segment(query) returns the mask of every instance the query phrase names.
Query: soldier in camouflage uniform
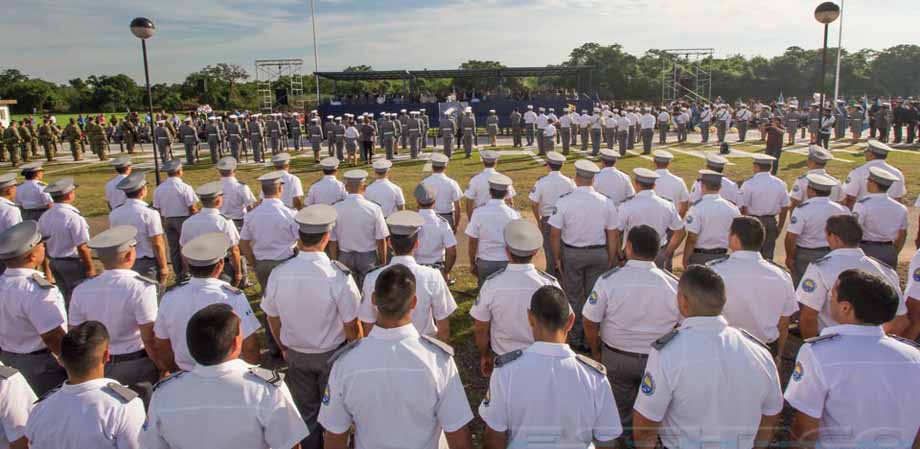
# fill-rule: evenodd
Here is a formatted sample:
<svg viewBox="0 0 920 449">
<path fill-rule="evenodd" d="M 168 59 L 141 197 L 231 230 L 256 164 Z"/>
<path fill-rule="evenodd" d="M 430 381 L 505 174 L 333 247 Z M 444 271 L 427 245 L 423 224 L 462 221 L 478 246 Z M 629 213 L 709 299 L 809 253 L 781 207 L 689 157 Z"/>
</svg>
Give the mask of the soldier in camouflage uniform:
<svg viewBox="0 0 920 449">
<path fill-rule="evenodd" d="M 5 149 L 9 154 L 10 161 L 13 167 L 17 167 L 19 164 L 19 148 L 21 143 L 21 139 L 17 122 L 14 120 L 10 120 L 10 126 L 3 132 L 3 142 Z"/>
<path fill-rule="evenodd" d="M 0 122 L 0 162 L 5 162 L 6 157 L 5 156 L 5 152 L 4 150 L 5 146 L 3 140 L 3 135 L 6 129 L 3 125 L 3 124 L 4 123 Z"/>
<path fill-rule="evenodd" d="M 57 129 L 51 122 L 50 117 L 46 117 L 38 132 L 38 136 L 44 151 L 47 162 L 55 161 L 55 154 L 60 137 L 59 131 Z"/>
<path fill-rule="evenodd" d="M 126 149 L 129 154 L 133 154 L 135 143 L 137 140 L 137 128 L 133 117 L 122 121 L 121 124 L 121 131 Z"/>
<path fill-rule="evenodd" d="M 62 138 L 66 140 L 69 144 L 74 161 L 78 161 L 82 160 L 83 149 L 82 132 L 78 126 L 75 119 L 71 118 L 68 124 L 63 131 Z"/>
<path fill-rule="evenodd" d="M 20 137 L 20 158 L 22 162 L 28 162 L 31 160 L 30 153 L 30 149 L 33 143 L 36 139 L 33 135 L 33 129 L 31 126 L 31 119 L 26 119 L 20 124 L 18 132 Z"/>
<path fill-rule="evenodd" d="M 90 120 L 90 125 L 87 125 L 86 134 L 90 144 L 91 151 L 96 154 L 100 161 L 104 161 L 108 160 L 107 153 L 107 140 L 104 127 L 94 118 Z"/>
</svg>

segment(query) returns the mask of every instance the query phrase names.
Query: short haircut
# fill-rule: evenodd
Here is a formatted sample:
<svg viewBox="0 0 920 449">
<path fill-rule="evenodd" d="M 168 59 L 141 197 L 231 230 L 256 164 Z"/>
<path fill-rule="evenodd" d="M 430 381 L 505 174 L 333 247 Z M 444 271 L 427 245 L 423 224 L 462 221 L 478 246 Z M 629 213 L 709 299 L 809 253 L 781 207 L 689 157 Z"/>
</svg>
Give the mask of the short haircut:
<svg viewBox="0 0 920 449">
<path fill-rule="evenodd" d="M 432 171 L 436 173 L 438 173 L 443 172 L 446 168 L 446 166 L 432 166 Z"/>
<path fill-rule="evenodd" d="M 39 171 L 35 170 L 32 171 L 24 172 L 23 175 L 26 180 L 29 180 L 37 178 Z"/>
<path fill-rule="evenodd" d="M 900 302 L 900 298 L 897 291 L 888 283 L 880 277 L 860 269 L 848 269 L 839 275 L 837 281 L 837 301 L 842 302 L 849 302 L 853 307 L 856 318 L 864 323 L 879 325 L 894 319 Z"/>
<path fill-rule="evenodd" d="M 418 233 L 411 236 L 390 234 L 390 244 L 394 251 L 395 255 L 399 256 L 408 255 L 414 249 L 416 241 L 417 241 Z"/>
<path fill-rule="evenodd" d="M 192 357 L 200 365 L 209 366 L 222 363 L 230 353 L 234 340 L 240 331 L 240 319 L 234 312 L 230 305 L 222 303 L 214 303 L 200 310 L 191 317 L 187 325 L 186 332 L 187 346 Z"/>
<path fill-rule="evenodd" d="M 379 315 L 392 319 L 405 317 L 411 309 L 411 300 L 414 296 L 416 291 L 416 280 L 414 275 L 408 267 L 400 264 L 395 264 L 383 270 L 378 277 L 375 283 L 374 295 Z"/>
<path fill-rule="evenodd" d="M 874 184 L 878 187 L 881 192 L 886 192 L 890 189 L 893 184 L 883 184 L 876 181 L 870 178 L 869 177 L 868 181 Z"/>
<path fill-rule="evenodd" d="M 84 375 L 104 363 L 103 357 L 104 349 L 109 341 L 109 334 L 104 324 L 98 321 L 88 321 L 70 329 L 61 340 L 60 362 L 71 375 Z"/>
<path fill-rule="evenodd" d="M 323 168 L 322 171 L 324 175 L 333 175 L 337 172 L 337 168 Z"/>
<path fill-rule="evenodd" d="M 701 177 L 700 181 L 702 186 L 706 187 L 707 189 L 714 190 L 720 190 L 722 183 L 721 178 L 711 178 Z"/>
<path fill-rule="evenodd" d="M 530 307 L 531 314 L 538 323 L 550 330 L 561 330 L 565 328 L 571 311 L 568 300 L 564 292 L 560 288 L 550 285 L 545 285 L 535 291 L 531 298 Z"/>
<path fill-rule="evenodd" d="M 212 274 L 217 265 L 216 263 L 211 265 L 203 266 L 195 266 L 189 265 L 189 272 L 192 277 L 197 278 L 209 278 Z"/>
<path fill-rule="evenodd" d="M 612 167 L 616 165 L 617 159 L 602 159 L 602 163 L 604 166 L 605 167 Z"/>
<path fill-rule="evenodd" d="M 131 199 L 136 199 L 141 197 L 141 193 L 145 190 L 144 189 L 143 187 L 139 189 L 131 192 L 125 192 L 126 198 Z"/>
<path fill-rule="evenodd" d="M 510 258 L 511 263 L 518 264 L 526 264 L 531 263 L 533 258 L 535 254 L 527 256 L 520 256 L 512 254 L 511 253 Z"/>
<path fill-rule="evenodd" d="M 707 266 L 694 264 L 689 266 L 681 276 L 678 286 L 678 292 L 684 296 L 690 304 L 691 310 L 696 314 L 707 316 L 715 316 L 721 313 L 726 301 L 725 285 L 719 274 Z"/>
<path fill-rule="evenodd" d="M 813 188 L 809 186 L 808 189 L 813 191 L 814 192 L 816 197 L 829 197 L 832 191 L 828 190 L 818 190 Z"/>
<path fill-rule="evenodd" d="M 276 194 L 282 190 L 282 184 L 278 183 L 266 183 L 262 185 L 263 195 L 267 196 Z"/>
<path fill-rule="evenodd" d="M 548 168 L 552 171 L 559 171 L 562 169 L 563 165 L 562 163 L 547 163 Z"/>
<path fill-rule="evenodd" d="M 482 160 L 484 167 L 493 167 L 495 166 L 497 161 L 493 160 L 488 161 L 486 160 Z"/>
<path fill-rule="evenodd" d="M 654 181 L 650 183 L 643 182 L 636 180 L 636 184 L 642 189 L 646 190 L 650 190 L 654 189 L 655 185 Z"/>
<path fill-rule="evenodd" d="M 200 198 L 201 203 L 204 208 L 215 208 L 218 201 L 219 196 L 221 195 L 217 195 L 208 197 L 202 198 Z"/>
<path fill-rule="evenodd" d="M 324 236 L 328 233 L 305 233 L 301 231 L 297 234 L 299 234 L 299 239 L 304 246 L 314 246 L 320 243 Z"/>
<path fill-rule="evenodd" d="M 122 174 L 123 174 L 131 168 L 131 167 L 129 164 L 128 166 L 116 167 L 115 170 L 117 173 Z"/>
<path fill-rule="evenodd" d="M 857 219 L 854 215 L 846 214 L 840 214 L 829 217 L 826 223 L 826 233 L 837 236 L 846 246 L 855 246 L 859 244 L 863 236 L 863 231 Z"/>
<path fill-rule="evenodd" d="M 227 177 L 232 176 L 235 170 L 218 170 L 221 177 Z"/>
<path fill-rule="evenodd" d="M 494 189 L 490 188 L 489 191 L 490 197 L 493 199 L 504 199 L 507 195 L 507 191 Z"/>
<path fill-rule="evenodd" d="M 749 251 L 759 251 L 763 245 L 765 238 L 765 229 L 762 223 L 754 217 L 741 216 L 743 217 L 736 217 L 732 222 L 730 228 L 730 235 L 736 236 L 739 240 L 743 249 Z"/>
<path fill-rule="evenodd" d="M 660 235 L 655 229 L 647 225 L 640 225 L 630 229 L 627 236 L 627 240 L 631 246 L 633 252 L 637 257 L 648 260 L 653 259 L 657 256 L 660 246 Z"/>
</svg>

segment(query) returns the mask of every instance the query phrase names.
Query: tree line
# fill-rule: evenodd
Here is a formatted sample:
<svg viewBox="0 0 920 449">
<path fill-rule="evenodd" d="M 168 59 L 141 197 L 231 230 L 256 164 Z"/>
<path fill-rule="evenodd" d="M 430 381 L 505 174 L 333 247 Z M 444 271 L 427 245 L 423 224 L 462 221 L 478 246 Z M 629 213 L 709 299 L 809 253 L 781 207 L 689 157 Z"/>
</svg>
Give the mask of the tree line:
<svg viewBox="0 0 920 449">
<path fill-rule="evenodd" d="M 0 70 L 0 98 L 18 100 L 13 113 L 50 112 L 120 112 L 145 109 L 146 97 L 144 86 L 127 75 L 92 75 L 59 84 L 31 77 L 15 68 Z M 736 55 L 705 60 L 704 65 L 712 74 L 712 95 L 728 99 L 755 97 L 769 99 L 782 95 L 804 97 L 818 91 L 822 50 L 788 47 L 782 55 L 770 57 Z M 592 66 L 593 92 L 584 92 L 605 99 L 621 99 L 655 101 L 660 99 L 664 52 L 652 49 L 639 56 L 629 54 L 618 44 L 586 43 L 572 50 L 568 59 L 554 66 Z M 880 50 L 864 49 L 854 52 L 843 50 L 840 74 L 841 94 L 847 96 L 920 96 L 920 45 L 904 44 Z M 206 67 L 188 75 L 181 83 L 152 85 L 152 97 L 156 109 L 177 110 L 191 109 L 200 104 L 208 104 L 216 110 L 258 109 L 260 105 L 257 83 L 242 66 L 223 63 Z M 498 87 L 535 90 L 574 89 L 578 87 L 573 77 L 547 77 L 509 80 L 420 80 L 410 88 L 432 92 L 455 88 L 485 92 Z M 334 86 L 332 81 L 321 79 L 320 88 L 323 95 L 328 95 L 366 91 L 388 93 L 404 92 L 410 87 L 402 81 L 347 82 Z M 836 48 L 828 49 L 828 66 L 824 84 L 827 92 L 833 92 Z M 469 60 L 459 68 L 504 68 L 501 62 Z M 313 104 L 313 75 L 306 75 L 303 80 L 308 107 Z M 370 66 L 350 66 L 347 71 L 372 71 Z"/>
</svg>

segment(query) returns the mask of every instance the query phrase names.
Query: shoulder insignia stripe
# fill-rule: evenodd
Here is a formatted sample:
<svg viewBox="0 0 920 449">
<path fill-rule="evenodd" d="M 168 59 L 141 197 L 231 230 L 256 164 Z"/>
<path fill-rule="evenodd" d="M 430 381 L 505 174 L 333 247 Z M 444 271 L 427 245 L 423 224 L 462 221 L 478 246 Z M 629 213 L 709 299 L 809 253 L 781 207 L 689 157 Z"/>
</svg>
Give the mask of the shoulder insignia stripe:
<svg viewBox="0 0 920 449">
<path fill-rule="evenodd" d="M 554 283 L 558 283 L 558 279 L 555 277 L 541 270 L 537 270 L 538 274 Z"/>
<path fill-rule="evenodd" d="M 679 329 L 675 329 L 656 340 L 651 344 L 653 348 L 659 351 L 672 341 L 679 333 Z"/>
<path fill-rule="evenodd" d="M 186 371 L 178 371 L 163 379 L 154 384 L 153 389 L 155 391 L 162 386 L 180 377 L 186 373 Z"/>
<path fill-rule="evenodd" d="M 915 348 L 920 348 L 920 343 L 917 342 L 897 335 L 893 335 L 889 334 L 888 337 L 890 337 L 902 343 L 906 344 Z"/>
<path fill-rule="evenodd" d="M 894 268 L 889 265 L 885 262 L 873 256 L 868 256 L 869 258 L 883 266 L 889 269 L 894 270 Z"/>
<path fill-rule="evenodd" d="M 727 261 L 729 258 L 729 256 L 724 256 L 716 259 L 711 260 L 707 262 L 706 263 L 707 266 L 711 266 Z"/>
<path fill-rule="evenodd" d="M 284 373 L 278 370 L 272 370 L 256 366 L 250 369 L 249 373 L 253 375 L 259 379 L 277 387 L 283 382 L 284 378 Z"/>
<path fill-rule="evenodd" d="M 139 274 L 135 274 L 135 278 L 145 283 L 152 285 L 158 285 L 158 282 L 148 277 Z"/>
<path fill-rule="evenodd" d="M 350 351 L 357 347 L 360 344 L 361 340 L 359 339 L 350 342 L 340 348 L 334 352 L 327 362 L 327 364 L 329 367 L 333 366 L 334 362 Z"/>
<path fill-rule="evenodd" d="M 621 267 L 614 267 L 601 275 L 601 279 L 606 279 L 618 271 Z"/>
<path fill-rule="evenodd" d="M 817 259 L 813 262 L 811 263 L 818 264 L 819 264 L 827 261 L 831 259 L 832 256 L 829 254 L 827 255 L 826 255 Z"/>
<path fill-rule="evenodd" d="M 242 294 L 242 290 L 239 289 L 229 284 L 224 284 L 223 283 L 222 288 L 227 291 L 234 294 Z"/>
<path fill-rule="evenodd" d="M 765 343 L 755 336 L 746 330 L 741 328 L 735 328 L 738 330 L 746 337 L 769 351 L 770 351 L 770 347 Z"/>
<path fill-rule="evenodd" d="M 34 273 L 31 278 L 40 288 L 45 289 L 51 289 L 55 286 L 45 278 L 39 273 Z"/>
<path fill-rule="evenodd" d="M 337 260 L 333 260 L 332 262 L 335 267 L 342 272 L 347 275 L 351 273 L 351 270 L 343 263 Z M 376 267 L 372 269 L 367 273 L 369 273 L 381 267 Z"/>
<path fill-rule="evenodd" d="M 15 374 L 19 372 L 16 368 L 11 367 L 7 366 L 0 366 L 0 379 L 7 379 L 15 375 Z"/>
<path fill-rule="evenodd" d="M 699 199 L 691 203 L 691 206 L 694 206 L 698 204 L 702 201 L 702 198 Z"/>
<path fill-rule="evenodd" d="M 828 334 L 814 337 L 810 338 L 804 340 L 805 343 L 810 344 L 814 344 L 835 339 L 839 335 L 835 333 L 830 333 Z"/>
<path fill-rule="evenodd" d="M 485 280 L 489 280 L 501 274 L 505 271 L 505 268 L 503 268 L 496 271 L 485 278 Z"/>
<path fill-rule="evenodd" d="M 583 364 L 593 369 L 602 375 L 606 375 L 606 367 L 601 363 L 583 354 L 576 354 L 576 359 Z"/>
<path fill-rule="evenodd" d="M 107 384 L 106 387 L 111 392 L 124 403 L 127 403 L 133 400 L 139 396 L 138 393 L 125 386 L 118 383 L 113 382 Z"/>
<path fill-rule="evenodd" d="M 866 202 L 872 198 L 868 196 L 865 197 L 857 201 L 857 203 L 862 203 Z"/>
<path fill-rule="evenodd" d="M 523 350 L 517 350 L 500 355 L 496 356 L 494 359 L 494 364 L 497 369 L 512 362 L 517 359 L 523 354 Z"/>
<path fill-rule="evenodd" d="M 446 343 L 440 340 L 430 336 L 426 335 L 421 335 L 422 340 L 433 345 L 441 351 L 451 356 L 455 355 L 452 347 Z"/>
</svg>

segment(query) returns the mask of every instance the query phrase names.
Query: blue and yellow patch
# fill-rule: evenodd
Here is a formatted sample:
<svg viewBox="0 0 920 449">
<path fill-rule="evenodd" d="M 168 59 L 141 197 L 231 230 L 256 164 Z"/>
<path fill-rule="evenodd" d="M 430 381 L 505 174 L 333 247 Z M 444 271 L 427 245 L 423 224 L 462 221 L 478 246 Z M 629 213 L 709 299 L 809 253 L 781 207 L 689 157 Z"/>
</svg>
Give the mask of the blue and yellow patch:
<svg viewBox="0 0 920 449">
<path fill-rule="evenodd" d="M 814 280 L 810 279 L 806 279 L 801 284 L 802 288 L 805 292 L 810 293 L 814 292 L 816 288 L 816 283 Z"/>
<path fill-rule="evenodd" d="M 796 216 L 794 214 L 789 221 L 793 224 L 796 224 L 798 220 Z"/>
<path fill-rule="evenodd" d="M 649 372 L 644 374 L 640 388 L 640 389 L 643 394 L 650 396 L 655 393 L 655 384 L 652 376 Z"/>
<path fill-rule="evenodd" d="M 322 398 L 322 402 L 324 405 L 328 405 L 330 403 L 331 399 L 331 394 L 330 387 L 327 385 L 324 391 L 323 397 Z"/>
<path fill-rule="evenodd" d="M 482 404 L 485 407 L 489 407 L 491 399 L 490 390 L 487 390 L 487 391 L 484 397 Z"/>
<path fill-rule="evenodd" d="M 686 222 L 687 224 L 691 224 L 693 221 L 693 217 L 689 215 L 686 218 Z"/>
<path fill-rule="evenodd" d="M 598 300 L 598 295 L 596 291 L 593 291 L 589 297 L 588 302 L 592 305 L 596 304 Z"/>
<path fill-rule="evenodd" d="M 919 282 L 920 282 L 920 268 L 917 268 L 914 272 L 912 276 L 914 281 Z"/>
<path fill-rule="evenodd" d="M 795 192 L 797 192 L 801 189 L 800 188 L 799 184 L 795 184 L 793 188 L 794 193 Z"/>
<path fill-rule="evenodd" d="M 804 374 L 804 369 L 800 362 L 797 362 L 795 366 L 791 376 L 794 381 L 798 382 L 803 378 Z"/>
</svg>

